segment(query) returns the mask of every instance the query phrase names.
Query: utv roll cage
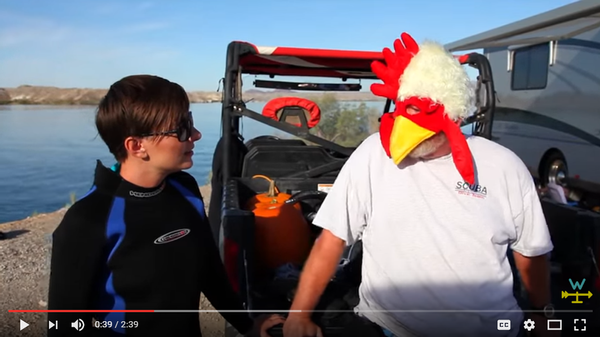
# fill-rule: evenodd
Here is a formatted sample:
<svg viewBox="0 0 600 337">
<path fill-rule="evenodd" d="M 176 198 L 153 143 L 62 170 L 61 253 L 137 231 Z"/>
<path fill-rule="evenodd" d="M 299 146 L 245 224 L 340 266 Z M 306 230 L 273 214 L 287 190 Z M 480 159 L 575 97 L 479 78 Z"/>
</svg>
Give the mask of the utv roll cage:
<svg viewBox="0 0 600 337">
<path fill-rule="evenodd" d="M 232 177 L 229 169 L 230 157 L 229 149 L 232 135 L 239 135 L 241 117 L 247 117 L 297 137 L 316 144 L 345 156 L 350 156 L 354 149 L 339 145 L 310 133 L 305 123 L 299 127 L 267 117 L 248 108 L 243 100 L 242 75 L 266 75 L 272 78 L 279 76 L 340 78 L 344 82 L 349 79 L 357 79 L 378 80 L 371 70 L 371 63 L 376 60 L 386 63 L 381 52 L 369 51 L 339 50 L 283 47 L 261 47 L 245 42 L 236 41 L 229 44 L 227 51 L 225 76 L 223 80 L 222 124 L 223 150 L 223 185 Z M 479 73 L 476 83 L 476 111 L 462 125 L 473 125 L 473 134 L 491 139 L 492 122 L 495 105 L 495 95 L 490 64 L 485 56 L 477 53 L 456 56 L 461 63 L 477 69 Z M 392 101 L 387 98 L 383 113 L 390 112 Z M 325 87 L 322 91 L 328 91 Z"/>
</svg>

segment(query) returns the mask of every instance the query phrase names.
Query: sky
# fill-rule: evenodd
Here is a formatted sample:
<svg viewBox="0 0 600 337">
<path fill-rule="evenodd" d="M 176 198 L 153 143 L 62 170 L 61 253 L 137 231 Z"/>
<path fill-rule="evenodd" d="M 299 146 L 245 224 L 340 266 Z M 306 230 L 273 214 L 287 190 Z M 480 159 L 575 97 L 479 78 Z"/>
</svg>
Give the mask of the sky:
<svg viewBox="0 0 600 337">
<path fill-rule="evenodd" d="M 534 15 L 575 2 L 575 0 L 458 0 L 296 0 L 292 1 L 258 0 L 247 1 L 239 0 L 219 1 L 199 0 L 101 0 L 0 0 L 0 87 L 14 87 L 25 84 L 64 87 L 107 88 L 122 77 L 134 74 L 151 74 L 161 76 L 180 84 L 187 90 L 215 91 L 224 73 L 226 46 L 231 41 L 245 41 L 262 46 L 279 46 L 380 51 L 383 47 L 391 47 L 394 41 L 403 31 L 411 34 L 418 42 L 427 39 L 448 43 Z"/>
</svg>

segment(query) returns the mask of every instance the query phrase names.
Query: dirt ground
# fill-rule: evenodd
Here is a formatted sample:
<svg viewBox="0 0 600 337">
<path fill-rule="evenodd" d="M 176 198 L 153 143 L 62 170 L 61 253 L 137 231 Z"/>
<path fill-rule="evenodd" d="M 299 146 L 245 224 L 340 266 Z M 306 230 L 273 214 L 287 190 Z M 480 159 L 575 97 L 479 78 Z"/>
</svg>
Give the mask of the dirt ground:
<svg viewBox="0 0 600 337">
<path fill-rule="evenodd" d="M 44 310 L 47 305 L 47 298 L 51 245 L 51 234 L 64 216 L 66 209 L 62 209 L 52 213 L 42 214 L 19 221 L 0 224 L 0 230 L 8 235 L 5 240 L 0 240 L 0 336 L 6 337 L 13 336 L 45 336 L 48 327 L 47 314 L 33 313 L 9 313 L 8 310 Z M 218 313 L 201 313 L 200 317 L 202 333 L 204 337 L 222 337 L 224 332 L 224 321 Z M 210 186 L 203 186 L 201 189 L 207 208 L 210 201 Z M 215 310 L 203 296 L 200 305 L 200 310 Z M 24 331 L 19 331 L 19 324 L 21 319 L 30 324 Z"/>
</svg>

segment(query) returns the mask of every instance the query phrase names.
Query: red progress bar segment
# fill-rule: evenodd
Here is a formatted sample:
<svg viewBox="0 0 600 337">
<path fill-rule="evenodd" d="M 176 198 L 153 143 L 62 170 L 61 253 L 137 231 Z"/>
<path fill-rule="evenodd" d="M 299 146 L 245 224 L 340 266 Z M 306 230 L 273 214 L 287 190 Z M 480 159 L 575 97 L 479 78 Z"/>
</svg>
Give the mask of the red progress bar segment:
<svg viewBox="0 0 600 337">
<path fill-rule="evenodd" d="M 8 312 L 13 313 L 151 313 L 156 311 L 154 310 L 8 310 Z"/>
</svg>

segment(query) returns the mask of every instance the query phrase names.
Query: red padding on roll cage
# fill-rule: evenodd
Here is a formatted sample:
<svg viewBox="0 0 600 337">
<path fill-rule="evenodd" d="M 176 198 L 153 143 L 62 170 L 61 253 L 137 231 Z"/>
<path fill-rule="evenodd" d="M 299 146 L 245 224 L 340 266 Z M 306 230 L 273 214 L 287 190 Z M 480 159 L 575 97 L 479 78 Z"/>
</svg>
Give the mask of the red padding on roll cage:
<svg viewBox="0 0 600 337">
<path fill-rule="evenodd" d="M 320 109 L 317 104 L 310 100 L 304 98 L 294 97 L 280 97 L 272 100 L 267 103 L 264 107 L 262 113 L 265 116 L 275 120 L 280 121 L 276 113 L 283 108 L 288 107 L 300 107 L 304 109 L 309 112 L 309 116 L 307 119 L 308 127 L 311 128 L 315 126 L 319 123 L 321 114 Z M 302 126 L 299 124 L 292 124 L 298 127 Z"/>
</svg>

